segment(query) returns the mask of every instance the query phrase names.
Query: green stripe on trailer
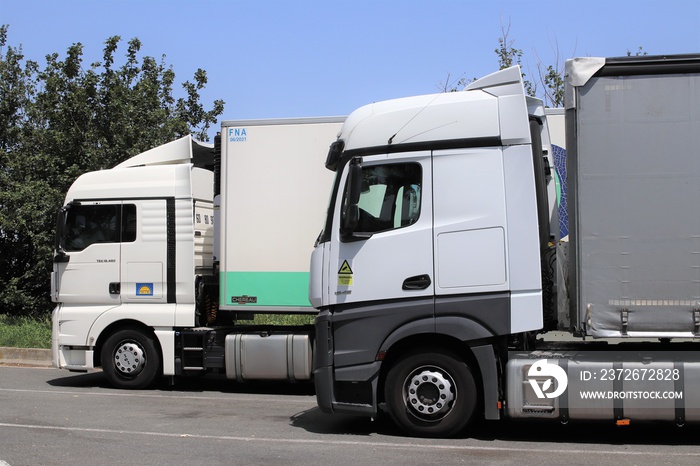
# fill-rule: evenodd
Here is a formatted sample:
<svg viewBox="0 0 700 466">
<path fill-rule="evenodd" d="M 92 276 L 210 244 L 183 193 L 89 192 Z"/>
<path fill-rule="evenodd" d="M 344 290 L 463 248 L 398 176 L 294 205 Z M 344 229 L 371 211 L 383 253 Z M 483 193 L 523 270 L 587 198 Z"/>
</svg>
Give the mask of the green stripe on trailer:
<svg viewBox="0 0 700 466">
<path fill-rule="evenodd" d="M 309 272 L 222 272 L 220 276 L 221 284 L 221 305 L 239 307 L 271 306 L 292 307 L 311 307 L 308 298 Z"/>
</svg>

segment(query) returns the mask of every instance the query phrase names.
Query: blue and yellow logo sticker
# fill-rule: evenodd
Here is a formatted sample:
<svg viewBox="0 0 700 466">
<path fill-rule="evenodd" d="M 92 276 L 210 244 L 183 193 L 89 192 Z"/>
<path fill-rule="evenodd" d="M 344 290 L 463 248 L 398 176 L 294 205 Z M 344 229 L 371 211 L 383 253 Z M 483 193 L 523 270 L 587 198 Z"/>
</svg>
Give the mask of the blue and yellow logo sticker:
<svg viewBox="0 0 700 466">
<path fill-rule="evenodd" d="M 154 288 L 153 283 L 136 283 L 136 296 L 153 296 Z"/>
</svg>

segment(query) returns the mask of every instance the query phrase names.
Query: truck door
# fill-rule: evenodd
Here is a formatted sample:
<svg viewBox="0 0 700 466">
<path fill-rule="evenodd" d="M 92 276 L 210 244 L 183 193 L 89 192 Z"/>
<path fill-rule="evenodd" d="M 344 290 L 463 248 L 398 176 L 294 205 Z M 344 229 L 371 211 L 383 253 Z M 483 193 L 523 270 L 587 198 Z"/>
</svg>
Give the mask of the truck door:
<svg viewBox="0 0 700 466">
<path fill-rule="evenodd" d="M 173 214 L 168 216 L 168 205 L 174 205 L 174 200 L 158 199 L 134 200 L 134 216 L 126 216 L 124 230 L 134 237 L 133 241 L 122 242 L 121 259 L 121 298 L 124 303 L 146 302 L 151 303 L 165 303 L 168 291 L 167 279 L 168 269 L 167 253 L 169 245 L 174 250 L 175 222 Z M 171 284 L 170 292 L 174 293 L 175 285 Z"/>
<path fill-rule="evenodd" d="M 120 301 L 120 244 L 122 240 L 121 222 L 122 214 L 122 202 L 97 201 L 93 202 L 72 203 L 63 209 L 59 217 L 59 236 L 52 280 L 54 301 L 66 303 L 81 303 L 95 305 L 118 305 Z"/>
<path fill-rule="evenodd" d="M 354 202 L 348 198 L 350 191 L 347 186 L 347 174 L 344 190 L 340 190 L 338 203 L 340 214 L 335 216 L 334 231 L 330 250 L 338 252 L 330 255 L 328 287 L 330 304 L 338 304 L 400 298 L 417 298 L 433 295 L 432 198 L 430 152 L 411 152 L 403 154 L 392 154 L 391 163 L 382 155 L 363 157 L 361 164 L 361 186 L 356 210 L 357 217 L 351 233 L 342 232 L 349 204 Z"/>
</svg>

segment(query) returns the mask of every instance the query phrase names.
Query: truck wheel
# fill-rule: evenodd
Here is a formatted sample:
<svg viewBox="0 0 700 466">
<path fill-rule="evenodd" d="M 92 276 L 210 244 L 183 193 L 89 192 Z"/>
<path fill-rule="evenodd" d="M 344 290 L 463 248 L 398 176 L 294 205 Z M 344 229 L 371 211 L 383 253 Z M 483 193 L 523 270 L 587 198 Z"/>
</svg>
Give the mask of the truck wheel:
<svg viewBox="0 0 700 466">
<path fill-rule="evenodd" d="M 414 353 L 405 357 L 392 367 L 388 373 L 385 385 L 385 400 L 392 420 L 409 435 L 429 437 L 447 437 L 455 435 L 463 429 L 473 417 L 477 404 L 477 391 L 475 381 L 467 365 L 451 353 L 440 351 L 434 351 L 425 353 Z"/>
<path fill-rule="evenodd" d="M 161 359 L 159 351 L 154 341 L 154 337 L 136 329 L 123 329 L 112 334 L 105 342 L 101 351 L 101 363 L 105 374 L 111 385 L 117 388 L 138 389 L 146 389 L 155 381 L 161 370 Z"/>
</svg>

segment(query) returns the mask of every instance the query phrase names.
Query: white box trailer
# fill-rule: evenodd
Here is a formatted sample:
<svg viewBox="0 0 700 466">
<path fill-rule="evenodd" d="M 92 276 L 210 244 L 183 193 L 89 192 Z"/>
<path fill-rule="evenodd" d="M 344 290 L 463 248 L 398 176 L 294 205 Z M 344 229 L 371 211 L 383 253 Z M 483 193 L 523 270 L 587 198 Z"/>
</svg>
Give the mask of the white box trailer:
<svg viewBox="0 0 700 466">
<path fill-rule="evenodd" d="M 318 161 L 338 134 L 344 118 L 308 118 L 296 119 L 240 121 L 226 121 L 222 123 L 221 191 L 217 235 L 217 258 L 220 262 L 220 310 L 292 313 L 296 312 L 315 313 L 308 300 L 309 259 L 327 207 L 327 197 L 334 177 Z"/>
</svg>

